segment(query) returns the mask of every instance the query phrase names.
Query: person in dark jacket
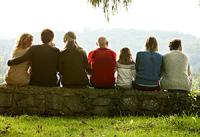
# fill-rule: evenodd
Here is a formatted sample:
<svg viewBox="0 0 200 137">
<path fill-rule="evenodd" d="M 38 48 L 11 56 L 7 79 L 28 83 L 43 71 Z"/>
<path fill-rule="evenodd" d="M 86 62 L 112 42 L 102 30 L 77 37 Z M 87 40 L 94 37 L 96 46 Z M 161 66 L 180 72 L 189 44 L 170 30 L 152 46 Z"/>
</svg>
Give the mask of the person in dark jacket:
<svg viewBox="0 0 200 137">
<path fill-rule="evenodd" d="M 54 37 L 54 35 L 53 31 L 49 29 L 46 29 L 42 31 L 41 35 L 41 39 L 43 43 L 44 44 L 39 45 L 35 45 L 30 48 L 25 54 L 20 57 L 18 57 L 14 59 L 8 61 L 8 66 L 16 65 L 26 61 L 30 61 L 31 65 L 30 84 L 30 85 L 41 86 L 50 86 L 48 87 L 58 86 L 58 79 L 57 74 L 58 70 L 59 52 L 59 51 L 52 42 Z"/>
<path fill-rule="evenodd" d="M 60 55 L 59 64 L 59 68 L 61 80 L 61 85 L 62 83 L 63 87 L 76 88 L 86 87 L 89 85 L 89 81 L 87 75 L 90 71 L 90 69 L 88 63 L 86 52 L 80 47 L 78 45 L 76 41 L 76 36 L 74 32 L 70 31 L 64 35 L 64 39 L 65 47 L 63 51 L 61 51 Z"/>
<path fill-rule="evenodd" d="M 159 82 L 161 75 L 162 57 L 162 55 L 157 52 L 158 50 L 158 46 L 157 41 L 155 37 L 149 37 L 146 42 L 146 51 L 141 51 L 137 53 L 136 58 L 136 65 L 135 63 L 136 71 L 136 75 L 135 80 L 133 84 L 134 88 L 138 89 L 139 90 L 150 91 L 159 90 Z"/>
</svg>

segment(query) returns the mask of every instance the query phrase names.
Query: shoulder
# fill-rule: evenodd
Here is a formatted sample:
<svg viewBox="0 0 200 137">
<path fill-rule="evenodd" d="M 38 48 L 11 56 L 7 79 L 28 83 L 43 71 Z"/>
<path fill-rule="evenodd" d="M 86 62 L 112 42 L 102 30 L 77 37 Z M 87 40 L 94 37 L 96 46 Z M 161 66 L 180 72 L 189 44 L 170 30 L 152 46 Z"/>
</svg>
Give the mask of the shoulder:
<svg viewBox="0 0 200 137">
<path fill-rule="evenodd" d="M 186 56 L 187 55 L 182 52 L 178 51 L 172 51 L 164 55 L 164 58 L 173 57 L 179 58 L 177 57 L 184 59 L 184 58 L 187 59 L 189 58 Z"/>
<path fill-rule="evenodd" d="M 174 51 L 170 51 L 170 52 L 165 54 L 164 56 L 185 56 L 185 54 L 183 54 L 183 53 L 179 51 L 173 50 Z"/>
<path fill-rule="evenodd" d="M 135 68 L 135 64 L 134 63 L 132 64 L 126 65 L 122 64 L 117 61 L 116 65 L 118 68 L 122 68 L 133 69 Z"/>
<path fill-rule="evenodd" d="M 161 53 L 155 52 L 154 53 L 158 58 L 162 58 L 164 56 L 160 54 Z"/>
<path fill-rule="evenodd" d="M 40 48 L 41 45 L 33 45 L 29 48 L 32 49 Z"/>
<path fill-rule="evenodd" d="M 152 52 L 158 56 L 163 56 L 158 52 Z"/>
<path fill-rule="evenodd" d="M 77 50 L 82 53 L 86 53 L 86 52 L 82 47 L 78 47 Z"/>
<path fill-rule="evenodd" d="M 137 52 L 137 55 L 148 54 L 148 52 L 146 51 L 141 51 Z"/>
<path fill-rule="evenodd" d="M 77 50 L 77 51 L 80 55 L 85 56 L 87 57 L 87 53 L 86 52 L 83 48 L 79 47 L 75 49 Z"/>
<path fill-rule="evenodd" d="M 92 53 L 93 55 L 96 50 L 93 50 L 89 52 L 88 56 L 92 55 Z"/>
<path fill-rule="evenodd" d="M 60 51 L 61 54 L 65 54 L 63 53 L 67 52 L 67 49 L 64 49 Z"/>
<path fill-rule="evenodd" d="M 137 52 L 136 56 L 139 57 L 137 56 L 142 56 L 148 53 L 145 51 L 139 51 L 140 52 Z"/>
<path fill-rule="evenodd" d="M 110 49 L 106 49 L 112 53 L 110 54 L 116 54 L 116 52 Z"/>
<path fill-rule="evenodd" d="M 57 52 L 60 52 L 60 50 L 56 47 L 50 47 Z"/>
</svg>

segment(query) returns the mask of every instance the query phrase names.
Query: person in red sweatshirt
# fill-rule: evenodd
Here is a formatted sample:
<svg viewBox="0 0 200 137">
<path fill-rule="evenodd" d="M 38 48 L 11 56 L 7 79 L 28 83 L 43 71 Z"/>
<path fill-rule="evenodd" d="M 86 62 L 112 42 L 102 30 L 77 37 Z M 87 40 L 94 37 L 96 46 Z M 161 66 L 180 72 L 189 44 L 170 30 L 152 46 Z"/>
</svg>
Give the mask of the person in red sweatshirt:
<svg viewBox="0 0 200 137">
<path fill-rule="evenodd" d="M 110 88 L 114 87 L 115 81 L 114 72 L 115 74 L 116 58 L 116 53 L 108 48 L 108 42 L 106 38 L 104 37 L 99 37 L 98 39 L 97 46 L 99 46 L 100 47 L 95 50 L 91 51 L 88 56 L 88 61 L 91 68 L 91 74 L 90 81 L 91 85 L 95 88 Z"/>
</svg>

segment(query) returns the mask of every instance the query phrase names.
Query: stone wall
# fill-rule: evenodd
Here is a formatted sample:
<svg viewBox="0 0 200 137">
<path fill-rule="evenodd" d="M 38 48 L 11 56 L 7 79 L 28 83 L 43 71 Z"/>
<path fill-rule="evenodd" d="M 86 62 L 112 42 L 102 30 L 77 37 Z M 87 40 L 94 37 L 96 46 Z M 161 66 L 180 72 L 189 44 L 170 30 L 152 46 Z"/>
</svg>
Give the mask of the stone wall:
<svg viewBox="0 0 200 137">
<path fill-rule="evenodd" d="M 111 89 L 107 90 L 95 89 L 78 89 L 58 88 L 36 87 L 12 87 L 0 86 L 0 113 L 3 114 L 16 115 L 20 114 L 57 115 L 130 115 L 154 115 L 180 113 L 184 112 L 187 113 L 199 113 L 200 98 L 198 95 L 195 99 L 187 94 L 183 93 L 152 92 L 148 92 L 133 90 L 121 90 Z"/>
</svg>

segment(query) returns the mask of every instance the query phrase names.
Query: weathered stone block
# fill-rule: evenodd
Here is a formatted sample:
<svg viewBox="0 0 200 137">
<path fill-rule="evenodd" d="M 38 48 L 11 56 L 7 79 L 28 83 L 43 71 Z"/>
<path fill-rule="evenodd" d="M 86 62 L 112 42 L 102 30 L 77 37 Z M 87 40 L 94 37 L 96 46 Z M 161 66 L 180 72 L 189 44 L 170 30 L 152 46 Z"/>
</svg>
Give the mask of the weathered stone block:
<svg viewBox="0 0 200 137">
<path fill-rule="evenodd" d="M 132 112 L 135 112 L 137 109 L 138 103 L 138 99 L 135 97 L 127 97 L 122 99 L 123 107 L 126 108 Z"/>
<path fill-rule="evenodd" d="M 47 95 L 46 96 L 46 108 L 47 110 L 51 109 L 56 110 L 60 110 L 58 111 L 62 110 L 63 104 L 63 97 L 61 95 L 53 94 L 49 94 Z"/>
<path fill-rule="evenodd" d="M 159 104 L 157 100 L 158 99 L 147 99 L 145 100 L 144 100 L 142 104 L 142 108 L 146 110 L 153 111 L 157 110 L 159 108 Z"/>
<path fill-rule="evenodd" d="M 27 94 L 15 94 L 14 97 L 15 102 L 18 108 L 19 107 L 31 107 L 29 108 L 34 107 L 35 107 L 42 108 L 40 107 L 44 108 L 45 98 L 45 96 L 43 95 L 33 95 L 29 94 L 31 95 Z"/>
<path fill-rule="evenodd" d="M 82 99 L 78 96 L 72 96 L 70 97 L 65 97 L 63 101 L 66 108 L 67 107 L 71 112 L 76 113 L 78 113 L 83 112 L 83 114 L 86 109 L 83 103 L 83 99 Z"/>
<path fill-rule="evenodd" d="M 112 99 L 106 98 L 98 98 L 94 99 L 94 100 L 92 104 L 98 106 L 102 106 L 109 105 L 109 104 L 111 100 Z"/>
<path fill-rule="evenodd" d="M 0 91 L 0 107 L 11 107 L 12 105 L 12 94 L 8 93 L 10 94 L 5 93 L 1 93 Z"/>
</svg>

